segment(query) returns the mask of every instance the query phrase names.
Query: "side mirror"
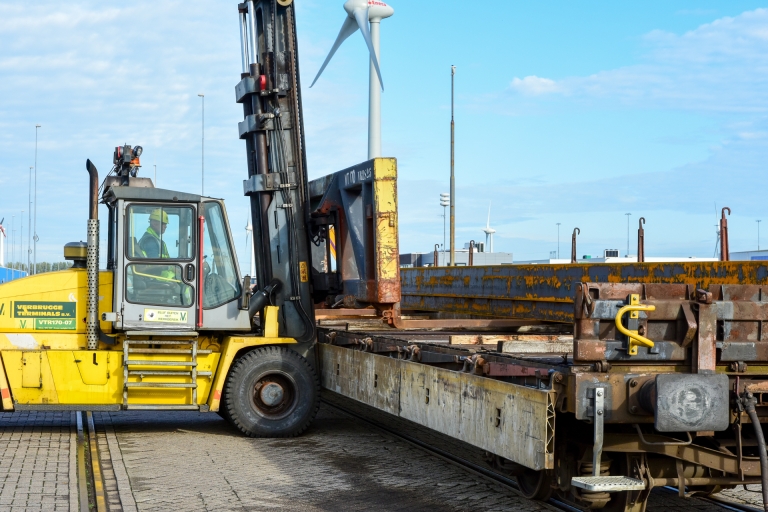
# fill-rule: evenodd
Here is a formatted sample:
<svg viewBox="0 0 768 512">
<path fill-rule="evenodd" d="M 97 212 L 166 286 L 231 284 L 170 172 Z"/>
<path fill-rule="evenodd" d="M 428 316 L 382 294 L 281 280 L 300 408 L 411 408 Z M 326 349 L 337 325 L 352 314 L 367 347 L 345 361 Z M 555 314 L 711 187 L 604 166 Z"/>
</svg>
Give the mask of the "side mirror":
<svg viewBox="0 0 768 512">
<path fill-rule="evenodd" d="M 248 310 L 249 307 L 250 297 L 252 295 L 251 288 L 251 277 L 247 275 L 243 279 L 242 288 L 242 292 L 240 300 L 240 310 Z"/>
</svg>

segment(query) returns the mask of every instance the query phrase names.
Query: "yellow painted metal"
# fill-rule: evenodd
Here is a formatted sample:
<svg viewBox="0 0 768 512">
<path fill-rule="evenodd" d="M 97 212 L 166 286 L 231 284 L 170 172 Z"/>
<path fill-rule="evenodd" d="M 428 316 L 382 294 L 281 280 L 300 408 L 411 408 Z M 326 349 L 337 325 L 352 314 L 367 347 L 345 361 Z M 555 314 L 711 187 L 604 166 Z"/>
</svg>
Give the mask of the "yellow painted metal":
<svg viewBox="0 0 768 512">
<path fill-rule="evenodd" d="M 15 403 L 27 405 L 122 405 L 124 380 L 122 336 L 117 336 L 115 346 L 101 345 L 97 351 L 86 350 L 85 325 L 87 286 L 86 271 L 81 269 L 70 269 L 16 280 L 0 286 L 0 357 L 3 364 L 0 368 L 0 394 L 4 410 L 13 410 Z M 266 307 L 264 337 L 246 336 L 217 337 L 201 336 L 198 349 L 211 352 L 197 355 L 197 374 L 211 372 L 211 376 L 197 375 L 197 405 L 210 404 L 212 410 L 217 410 L 226 376 L 238 352 L 250 347 L 264 345 L 295 344 L 296 340 L 278 336 L 278 307 Z M 187 388 L 131 388 L 130 404 L 187 405 L 191 400 L 191 390 Z M 113 274 L 109 272 L 100 272 L 100 313 L 111 311 Z M 190 361 L 187 354 L 150 353 L 139 356 L 146 361 Z M 152 376 L 152 381 L 166 383 L 190 383 L 190 376 L 179 375 Z M 150 371 L 165 370 L 169 367 L 149 364 L 131 369 Z M 131 373 L 127 382 L 142 382 L 142 375 Z M 52 328 L 50 319 L 61 320 L 65 328 Z M 101 327 L 106 333 L 111 331 L 111 322 L 102 322 Z"/>
<path fill-rule="evenodd" d="M 14 409 L 13 404 L 12 398 L 5 371 L 4 366 L 2 362 L 2 354 L 0 354 L 0 397 L 2 400 L 2 411 L 10 411 Z"/>
<path fill-rule="evenodd" d="M 123 381 L 123 362 L 122 351 L 118 347 L 112 350 L 84 351 L 55 350 L 33 351 L 3 350 L 2 355 L 6 367 L 8 382 L 14 399 L 17 403 L 41 405 L 70 404 L 113 405 L 122 403 Z M 142 404 L 175 405 L 189 404 L 191 391 L 182 389 L 147 390 L 136 388 L 131 390 L 131 403 Z M 211 372 L 213 376 L 199 376 L 197 380 L 198 388 L 198 404 L 206 403 L 217 371 L 220 355 L 217 346 L 202 341 L 201 345 L 216 352 L 198 355 L 198 372 Z M 42 384 L 35 387 L 26 387 L 24 361 L 36 357 L 40 363 L 37 378 Z M 142 359 L 149 361 L 185 361 L 184 354 L 141 354 Z M 152 379 L 157 382 L 172 383 L 189 383 L 189 376 L 161 376 Z M 148 365 L 140 368 L 146 370 L 162 370 L 168 367 Z M 131 375 L 128 382 L 141 382 L 141 375 Z M 3 404 L 5 409 L 12 404 Z M 0 393 L 3 384 L 0 379 Z"/>
<path fill-rule="evenodd" d="M 265 318 L 264 333 L 264 338 L 279 338 L 278 330 L 279 332 L 279 326 L 277 316 L 279 308 L 272 306 L 266 306 L 264 318 Z"/>
<path fill-rule="evenodd" d="M 42 385 L 41 362 L 42 358 L 42 351 L 29 351 L 22 353 L 22 387 L 27 388 L 40 388 Z"/>
<path fill-rule="evenodd" d="M 221 348 L 221 358 L 218 370 L 215 375 L 212 391 L 208 397 L 207 402 L 211 411 L 218 411 L 224 384 L 231 365 L 238 353 L 250 347 L 273 345 L 298 344 L 294 338 L 282 338 L 277 336 L 278 330 L 277 316 L 279 308 L 272 306 L 266 306 L 265 311 L 264 337 L 246 336 L 228 336 L 224 338 Z"/>
<path fill-rule="evenodd" d="M 619 309 L 615 318 L 615 324 L 618 331 L 628 337 L 629 342 L 628 353 L 630 356 L 638 354 L 638 346 L 641 345 L 650 348 L 654 347 L 653 341 L 638 334 L 638 330 L 632 330 L 625 328 L 622 324 L 622 316 L 629 311 L 631 319 L 639 319 L 639 311 L 655 311 L 655 305 L 644 305 L 640 304 L 640 299 L 639 294 L 630 294 L 630 304 Z"/>
<path fill-rule="evenodd" d="M 62 271 L 40 274 L 19 279 L 0 285 L 0 332 L 7 337 L 7 333 L 27 333 L 38 332 L 47 335 L 55 333 L 76 334 L 85 333 L 86 327 L 87 276 L 85 269 L 70 269 Z M 108 271 L 101 271 L 99 278 L 99 314 L 111 311 L 112 305 L 113 273 Z M 30 343 L 29 338 L 10 337 L 12 339 L 0 340 L 0 350 L 2 341 L 6 341 L 19 348 L 33 348 L 28 346 L 18 347 L 18 343 Z M 112 332 L 112 322 L 101 322 L 101 329 L 105 332 Z M 64 328 L 58 328 L 50 321 L 63 320 Z M 38 307 L 28 310 L 30 305 Z M 85 346 L 85 337 L 81 346 Z M 76 344 L 80 341 L 78 337 Z"/>
<path fill-rule="evenodd" d="M 16 350 L 17 351 L 3 351 L 2 355 L 12 395 L 15 403 L 49 405 L 61 403 L 53 379 L 53 373 L 49 361 L 49 351 L 36 351 L 28 352 Z M 40 385 L 36 387 L 27 387 L 23 386 L 24 360 L 25 354 L 36 354 L 39 361 L 40 368 L 39 377 L 41 381 Z M 56 373 L 61 373 L 57 367 Z"/>
<path fill-rule="evenodd" d="M 64 248 L 64 255 L 65 259 L 81 259 L 85 260 L 87 257 L 87 247 L 84 245 L 73 245 L 67 244 Z"/>
<path fill-rule="evenodd" d="M 374 236 L 376 271 L 376 277 L 378 292 L 377 303 L 392 303 L 400 301 L 400 288 L 397 203 L 397 161 L 393 158 L 377 158 L 373 160 L 374 166 L 373 180 L 374 208 L 373 216 L 375 225 Z"/>
</svg>

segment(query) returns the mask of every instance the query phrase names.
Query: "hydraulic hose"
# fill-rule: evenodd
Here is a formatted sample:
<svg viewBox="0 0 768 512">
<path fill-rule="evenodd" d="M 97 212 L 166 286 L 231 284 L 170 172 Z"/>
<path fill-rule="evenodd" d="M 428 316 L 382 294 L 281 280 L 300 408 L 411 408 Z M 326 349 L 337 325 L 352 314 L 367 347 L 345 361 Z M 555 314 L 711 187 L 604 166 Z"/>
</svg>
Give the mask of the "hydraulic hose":
<svg viewBox="0 0 768 512">
<path fill-rule="evenodd" d="M 760 462 L 762 487 L 763 503 L 764 510 L 768 512 L 768 453 L 766 450 L 766 445 L 763 431 L 755 408 L 756 400 L 754 396 L 751 392 L 747 392 L 742 399 L 745 409 L 753 425 L 758 446 Z"/>
<path fill-rule="evenodd" d="M 256 292 L 250 297 L 249 306 L 249 317 L 252 323 L 254 316 L 270 303 L 272 294 L 280 290 L 281 284 L 279 280 L 273 279 L 269 285 Z"/>
</svg>

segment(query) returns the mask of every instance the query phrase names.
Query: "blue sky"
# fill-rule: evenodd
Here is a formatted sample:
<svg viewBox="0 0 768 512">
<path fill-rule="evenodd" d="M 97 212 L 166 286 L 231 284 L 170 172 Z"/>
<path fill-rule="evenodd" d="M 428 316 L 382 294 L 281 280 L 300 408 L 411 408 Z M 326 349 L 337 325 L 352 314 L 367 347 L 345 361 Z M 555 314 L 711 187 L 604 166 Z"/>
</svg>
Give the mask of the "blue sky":
<svg viewBox="0 0 768 512">
<path fill-rule="evenodd" d="M 632 240 L 639 216 L 645 216 L 647 256 L 711 256 L 715 246 L 716 207 L 731 206 L 731 250 L 755 249 L 757 242 L 757 219 L 768 218 L 762 192 L 768 188 L 768 95 L 768 11 L 763 3 L 733 0 L 685 2 L 493 2 L 392 2 L 396 15 L 382 22 L 383 152 L 399 160 L 400 252 L 427 251 L 442 240 L 443 222 L 437 196 L 449 187 L 450 65 L 456 65 L 456 109 L 457 243 L 481 239 L 489 202 L 496 250 L 514 252 L 516 260 L 544 258 L 557 248 L 557 222 L 561 222 L 561 254 L 566 253 L 572 227 L 580 227 L 579 253 L 596 255 L 606 248 L 627 249 L 627 212 L 631 212 Z M 233 101 L 240 70 L 236 2 L 187 1 L 115 3 L 97 2 L 0 2 L 0 214 L 10 232 L 11 216 L 27 209 L 28 170 L 34 161 L 34 124 L 41 123 L 38 156 L 38 261 L 60 260 L 64 243 L 85 238 L 87 185 L 84 161 L 90 157 L 104 174 L 110 169 L 113 146 L 125 143 L 143 145 L 143 174 L 151 176 L 156 163 L 159 187 L 200 192 L 200 93 L 206 94 L 206 194 L 225 198 L 243 262 L 248 204 L 240 185 L 246 173 L 244 144 L 236 137 L 243 110 Z M 366 159 L 368 54 L 359 32 L 346 41 L 313 89 L 307 88 L 333 42 L 345 16 L 341 1 L 296 0 L 309 172 L 313 179 Z"/>
</svg>

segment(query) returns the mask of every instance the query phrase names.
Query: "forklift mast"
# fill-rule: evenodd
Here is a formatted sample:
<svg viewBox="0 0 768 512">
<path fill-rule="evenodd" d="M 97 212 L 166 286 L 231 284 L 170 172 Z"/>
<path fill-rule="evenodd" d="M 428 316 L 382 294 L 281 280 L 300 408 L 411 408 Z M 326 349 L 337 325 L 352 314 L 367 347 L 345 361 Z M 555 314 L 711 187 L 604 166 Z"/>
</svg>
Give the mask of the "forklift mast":
<svg viewBox="0 0 768 512">
<path fill-rule="evenodd" d="M 239 125 L 239 137 L 246 142 L 248 179 L 244 181 L 244 194 L 250 198 L 256 272 L 256 290 L 268 289 L 271 304 L 280 307 L 279 330 L 281 336 L 294 338 L 301 343 L 314 340 L 314 317 L 310 281 L 310 249 L 308 189 L 294 9 L 291 0 L 250 0 L 238 5 L 241 40 L 242 69 L 241 80 L 236 87 L 236 101 L 243 105 L 244 119 Z"/>
</svg>

